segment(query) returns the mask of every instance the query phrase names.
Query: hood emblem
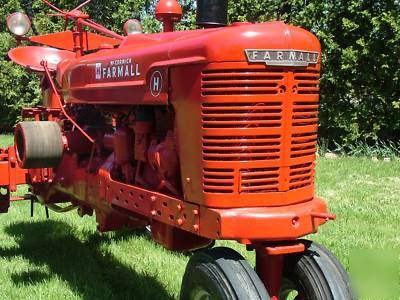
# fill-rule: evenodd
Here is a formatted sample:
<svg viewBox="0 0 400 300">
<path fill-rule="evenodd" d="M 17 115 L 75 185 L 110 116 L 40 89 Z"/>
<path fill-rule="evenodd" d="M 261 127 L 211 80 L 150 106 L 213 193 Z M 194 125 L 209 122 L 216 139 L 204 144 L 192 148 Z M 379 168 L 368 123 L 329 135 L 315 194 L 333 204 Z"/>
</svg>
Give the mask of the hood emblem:
<svg viewBox="0 0 400 300">
<path fill-rule="evenodd" d="M 268 66 L 283 66 L 288 67 L 293 66 L 306 67 L 312 64 L 317 64 L 319 59 L 319 53 L 315 52 L 298 50 L 278 50 L 256 49 L 246 49 L 245 51 L 247 58 L 250 63 L 264 63 Z"/>
</svg>

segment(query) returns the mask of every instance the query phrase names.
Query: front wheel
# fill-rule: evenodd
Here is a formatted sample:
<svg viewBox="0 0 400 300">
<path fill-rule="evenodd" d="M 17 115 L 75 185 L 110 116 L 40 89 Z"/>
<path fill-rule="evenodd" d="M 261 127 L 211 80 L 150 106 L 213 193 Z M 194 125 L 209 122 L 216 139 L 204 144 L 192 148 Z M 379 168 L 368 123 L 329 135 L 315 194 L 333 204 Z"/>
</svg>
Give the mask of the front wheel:
<svg viewBox="0 0 400 300">
<path fill-rule="evenodd" d="M 288 255 L 285 259 L 281 289 L 280 295 L 279 299 L 310 300 L 349 300 L 356 299 L 351 289 L 348 276 L 346 272 L 342 266 L 332 253 L 322 246 L 309 241 L 304 241 L 306 245 L 306 251 L 300 254 Z"/>
<path fill-rule="evenodd" d="M 246 300 L 250 299 L 255 300 L 266 300 L 270 299 L 266 290 L 263 284 L 255 272 L 244 258 L 238 253 L 230 248 L 218 247 L 199 252 L 190 258 L 182 282 L 180 298 L 182 300 Z"/>
</svg>

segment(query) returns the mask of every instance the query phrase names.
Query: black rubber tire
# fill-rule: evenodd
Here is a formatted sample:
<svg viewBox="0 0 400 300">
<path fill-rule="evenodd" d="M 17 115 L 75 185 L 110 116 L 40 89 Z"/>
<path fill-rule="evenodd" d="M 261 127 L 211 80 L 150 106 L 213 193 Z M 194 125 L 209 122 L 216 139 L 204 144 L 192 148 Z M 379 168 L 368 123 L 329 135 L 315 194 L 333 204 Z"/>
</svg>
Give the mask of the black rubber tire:
<svg viewBox="0 0 400 300">
<path fill-rule="evenodd" d="M 324 247 L 316 243 L 309 241 L 304 241 L 307 250 L 304 253 L 286 256 L 283 274 L 282 286 L 280 296 L 280 300 L 287 299 L 289 290 L 295 290 L 298 294 L 295 299 L 320 300 L 346 300 L 357 299 L 352 291 L 348 275 L 336 257 Z"/>
<path fill-rule="evenodd" d="M 263 284 L 253 269 L 241 255 L 232 249 L 223 247 L 217 247 L 199 252 L 192 256 L 187 266 L 182 282 L 180 297 L 181 300 L 203 299 L 222 300 L 266 300 L 270 299 L 266 290 Z M 194 298 L 194 293 L 200 290 L 205 292 L 210 296 L 203 298 Z"/>
<path fill-rule="evenodd" d="M 56 122 L 46 121 L 25 121 L 17 124 L 14 138 L 15 142 L 15 146 L 18 162 L 21 168 L 27 169 L 44 168 L 52 168 L 59 165 L 62 155 L 64 146 L 60 127 Z"/>
</svg>

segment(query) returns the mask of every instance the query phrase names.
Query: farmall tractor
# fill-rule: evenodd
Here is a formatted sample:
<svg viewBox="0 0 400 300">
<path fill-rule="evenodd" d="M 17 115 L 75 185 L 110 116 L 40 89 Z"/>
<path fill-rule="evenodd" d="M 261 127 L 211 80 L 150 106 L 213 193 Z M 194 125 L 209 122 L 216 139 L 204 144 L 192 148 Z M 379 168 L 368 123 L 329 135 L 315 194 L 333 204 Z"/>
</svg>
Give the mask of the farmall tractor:
<svg viewBox="0 0 400 300">
<path fill-rule="evenodd" d="M 30 27 L 29 17 L 21 13 L 14 13 L 7 18 L 9 30 L 16 36 L 19 46 L 9 52 L 10 59 L 41 76 L 42 106 L 22 109 L 23 120 L 15 127 L 15 146 L 0 150 L 0 210 L 7 213 L 10 202 L 22 199 L 10 195 L 20 185 L 29 184 L 30 192 L 24 199 L 39 202 L 48 208 L 62 213 L 76 208 L 80 216 L 95 214 L 100 232 L 124 228 L 150 228 L 152 239 L 172 251 L 194 252 L 187 266 L 182 282 L 180 299 L 331 299 L 340 300 L 353 298 L 346 272 L 334 256 L 323 247 L 313 242 L 299 238 L 317 231 L 318 227 L 336 217 L 328 212 L 325 203 L 315 195 L 314 180 L 316 152 L 321 51 L 319 41 L 309 31 L 280 22 L 254 23 L 233 23 L 227 26 L 227 0 L 197 0 L 197 30 L 174 31 L 174 23 L 180 20 L 183 11 L 175 0 L 160 0 L 155 10 L 156 18 L 163 23 L 164 33 L 142 34 L 139 21 L 130 20 L 124 25 L 125 36 L 111 31 L 90 19 L 81 9 L 89 0 L 70 11 L 64 11 L 44 0 L 59 16 L 74 22 L 73 29 L 45 35 L 25 37 Z M 232 240 L 245 245 L 248 251 L 255 251 L 256 261 L 254 270 L 235 250 L 223 247 L 212 248 L 214 240 Z"/>
</svg>

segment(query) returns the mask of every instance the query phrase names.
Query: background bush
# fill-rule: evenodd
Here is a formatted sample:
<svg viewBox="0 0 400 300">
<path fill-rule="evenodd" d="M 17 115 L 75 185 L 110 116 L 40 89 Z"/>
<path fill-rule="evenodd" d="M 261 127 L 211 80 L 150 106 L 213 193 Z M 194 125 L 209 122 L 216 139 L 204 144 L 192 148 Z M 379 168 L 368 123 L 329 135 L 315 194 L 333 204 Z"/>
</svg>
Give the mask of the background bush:
<svg viewBox="0 0 400 300">
<path fill-rule="evenodd" d="M 268 0 L 229 0 L 229 11 L 230 21 L 257 21 L 280 20 L 303 27 L 313 32 L 320 39 L 323 49 L 323 74 L 321 82 L 320 134 L 326 139 L 348 145 L 363 141 L 374 143 L 378 140 L 400 140 L 400 4 L 398 0 Z M 26 73 L 20 68 L 9 62 L 6 55 L 7 51 L 15 45 L 5 26 L 5 19 L 8 14 L 17 10 L 24 11 L 35 18 L 32 33 L 38 32 L 43 33 L 59 30 L 63 27 L 63 20 L 45 17 L 51 11 L 39 1 L 15 0 L 8 1 L 0 0 L 0 109 L 0 131 L 10 130 L 15 122 L 22 106 L 32 103 L 37 103 L 40 95 L 35 75 Z M 156 0 L 126 0 L 118 1 L 94 0 L 86 9 L 94 19 L 112 29 L 120 32 L 124 21 L 131 17 L 141 18 L 147 32 L 160 31 L 160 24 L 152 17 Z M 182 0 L 181 3 L 186 14 L 182 22 L 178 25 L 179 29 L 194 28 L 195 12 L 195 0 Z M 53 2 L 60 7 L 70 9 L 79 4 L 79 1 L 58 0 Z"/>
</svg>

